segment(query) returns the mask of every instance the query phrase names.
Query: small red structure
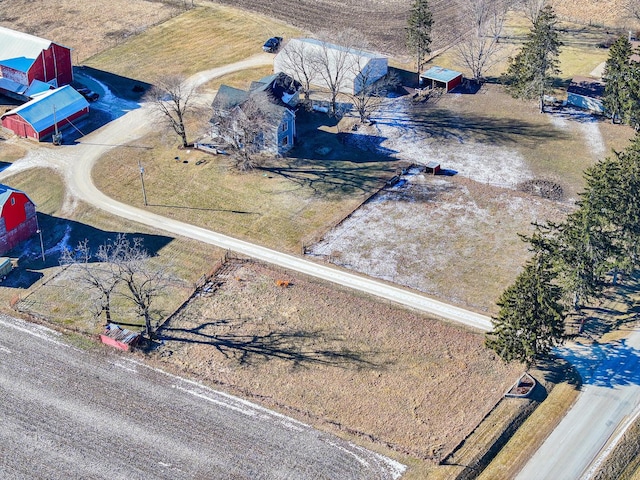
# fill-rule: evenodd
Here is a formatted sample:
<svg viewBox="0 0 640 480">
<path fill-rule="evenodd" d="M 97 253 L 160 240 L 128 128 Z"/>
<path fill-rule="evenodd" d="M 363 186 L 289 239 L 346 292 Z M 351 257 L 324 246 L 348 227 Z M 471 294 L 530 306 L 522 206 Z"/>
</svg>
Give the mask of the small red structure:
<svg viewBox="0 0 640 480">
<path fill-rule="evenodd" d="M 425 166 L 425 172 L 428 173 L 435 175 L 439 173 L 441 168 L 439 163 L 438 163 L 434 161 L 429 161 Z"/>
<path fill-rule="evenodd" d="M 0 184 L 0 256 L 13 249 L 18 244 L 34 235 L 38 231 L 35 205 L 25 193 L 5 185 Z"/>
<path fill-rule="evenodd" d="M 106 344 L 125 351 L 129 351 L 131 347 L 135 346 L 138 342 L 140 338 L 140 334 L 120 327 L 120 326 L 109 322 L 106 326 L 103 334 L 100 334 L 100 339 L 102 343 Z"/>
<path fill-rule="evenodd" d="M 420 75 L 420 85 L 429 88 L 444 88 L 445 92 L 449 92 L 462 83 L 463 78 L 463 74 L 459 72 L 441 67 L 435 66 Z"/>
</svg>

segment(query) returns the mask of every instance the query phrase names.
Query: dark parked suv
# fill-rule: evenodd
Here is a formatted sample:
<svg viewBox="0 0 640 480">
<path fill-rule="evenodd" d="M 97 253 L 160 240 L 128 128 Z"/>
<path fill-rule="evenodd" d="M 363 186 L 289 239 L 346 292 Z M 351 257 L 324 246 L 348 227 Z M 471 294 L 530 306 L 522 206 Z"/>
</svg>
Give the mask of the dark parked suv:
<svg viewBox="0 0 640 480">
<path fill-rule="evenodd" d="M 99 97 L 98 93 L 94 92 L 89 89 L 85 87 L 80 87 L 76 89 L 82 96 L 89 101 L 93 102 L 97 101 Z"/>
<path fill-rule="evenodd" d="M 271 37 L 264 43 L 263 48 L 264 51 L 270 53 L 276 53 L 279 48 L 283 39 L 282 37 Z"/>
</svg>

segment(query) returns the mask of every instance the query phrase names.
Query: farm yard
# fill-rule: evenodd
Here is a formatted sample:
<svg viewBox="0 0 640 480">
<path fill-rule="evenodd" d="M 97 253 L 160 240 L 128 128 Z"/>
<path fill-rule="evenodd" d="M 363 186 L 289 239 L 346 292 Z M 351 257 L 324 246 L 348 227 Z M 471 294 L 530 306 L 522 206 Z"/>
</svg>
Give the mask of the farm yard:
<svg viewBox="0 0 640 480">
<path fill-rule="evenodd" d="M 536 106 L 512 100 L 498 84 L 488 83 L 475 94 L 456 93 L 423 102 L 408 95 L 389 99 L 373 116 L 371 124 L 353 128 L 354 118 L 348 115 L 340 121 L 319 113 L 299 112 L 299 144 L 287 157 L 270 159 L 259 168 L 242 174 L 235 171 L 231 157 L 178 148 L 173 133 L 161 127 L 132 144 L 114 146 L 99 162 L 92 175 L 98 188 L 116 200 L 282 251 L 301 254 L 396 283 L 472 310 L 494 315 L 499 294 L 516 276 L 529 253 L 516 234 L 531 232 L 531 221 L 560 220 L 570 211 L 582 187 L 584 168 L 626 144 L 633 131 L 565 108 L 539 115 Z M 31 193 L 43 216 L 48 262 L 40 264 L 35 241 L 23 269 L 41 277 L 30 286 L 5 284 L 0 290 L 3 308 L 19 305 L 26 314 L 74 331 L 95 334 L 102 328 L 101 319 L 89 315 L 89 300 L 74 290 L 75 279 L 57 265 L 56 252 L 88 237 L 95 242 L 122 231 L 146 237 L 157 265 L 169 265 L 173 281 L 153 312 L 158 323 L 170 318 L 159 332 L 163 345 L 150 354 L 136 353 L 156 365 L 250 399 L 346 437 L 411 465 L 405 478 L 448 478 L 435 466 L 468 436 L 495 405 L 508 405 L 497 424 L 505 426 L 531 404 L 504 403 L 500 398 L 522 372 L 522 365 L 505 365 L 484 348 L 482 334 L 263 264 L 233 257 L 213 278 L 214 287 L 186 301 L 195 284 L 224 254 L 219 250 L 115 218 L 73 201 L 73 193 L 64 191 L 63 179 L 43 168 L 15 174 L 10 184 Z M 85 72 L 102 72 L 100 80 L 114 111 L 102 106 L 101 116 L 115 118 L 137 105 L 117 98 L 118 91 L 174 71 L 187 75 L 257 55 L 264 39 L 277 33 L 287 37 L 320 30 L 327 10 L 338 30 L 352 25 L 372 33 L 371 45 L 386 53 L 400 53 L 393 61 L 402 66 L 411 62 L 402 55 L 407 0 L 357 2 L 358 7 L 332 1 L 259 3 L 241 0 L 234 5 L 274 16 L 277 20 L 208 2 L 184 11 L 182 2 L 135 1 L 116 5 L 108 22 L 92 5 L 59 1 L 57 18 L 14 15 L 25 3 L 18 0 L 1 11 L 0 24 L 56 39 L 72 47 Z M 49 149 L 11 138 L 0 141 L 0 162 L 45 160 Z M 200 92 L 209 102 L 222 82 L 246 89 L 250 82 L 271 72 L 268 65 L 212 80 Z M 590 61 L 569 63 L 558 84 L 577 74 L 586 74 L 607 55 L 590 43 L 570 46 Z M 438 41 L 444 43 L 456 3 L 434 1 L 434 17 L 440 19 Z M 386 182 L 411 164 L 440 163 L 444 174 L 432 176 L 413 166 L 392 187 Z M 544 198 L 526 189 L 535 181 L 552 184 L 558 197 Z M 580 2 L 584 23 L 600 14 L 601 2 Z M 558 381 L 575 395 L 575 389 L 549 372 L 536 372 L 549 391 Z M 190 136 L 202 134 L 209 113 L 189 120 Z M 139 319 L 120 305 L 113 311 L 126 324 L 139 324 Z M 143 165 L 149 205 L 143 206 L 139 165 Z M 568 17 L 577 2 L 557 2 Z M 446 52 L 435 60 L 449 66 L 454 58 Z M 88 28 L 78 31 L 72 26 L 86 16 Z M 594 26 L 594 39 L 603 32 Z M 617 1 L 605 13 L 617 10 Z"/>
</svg>

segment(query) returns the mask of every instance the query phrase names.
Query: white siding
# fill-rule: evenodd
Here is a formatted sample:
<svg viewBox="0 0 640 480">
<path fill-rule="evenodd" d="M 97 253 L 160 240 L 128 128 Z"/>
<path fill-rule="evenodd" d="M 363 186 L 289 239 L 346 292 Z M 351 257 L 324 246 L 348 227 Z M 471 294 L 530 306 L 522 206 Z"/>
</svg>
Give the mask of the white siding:
<svg viewBox="0 0 640 480">
<path fill-rule="evenodd" d="M 348 51 L 348 57 L 345 62 L 345 73 L 339 92 L 353 94 L 362 89 L 362 80 L 356 77 L 358 69 L 366 73 L 367 83 L 372 83 L 387 74 L 387 57 L 368 52 L 353 49 Z M 287 61 L 287 50 L 291 48 L 298 48 L 311 57 L 323 53 L 323 43 L 313 39 L 292 39 L 279 51 L 274 60 L 274 72 L 283 72 L 296 79 L 301 79 L 300 71 Z M 345 52 L 345 48 L 336 45 L 326 44 L 329 49 L 328 58 L 338 58 Z M 327 84 L 320 75 L 315 75 L 312 84 L 319 87 L 328 88 Z"/>
</svg>

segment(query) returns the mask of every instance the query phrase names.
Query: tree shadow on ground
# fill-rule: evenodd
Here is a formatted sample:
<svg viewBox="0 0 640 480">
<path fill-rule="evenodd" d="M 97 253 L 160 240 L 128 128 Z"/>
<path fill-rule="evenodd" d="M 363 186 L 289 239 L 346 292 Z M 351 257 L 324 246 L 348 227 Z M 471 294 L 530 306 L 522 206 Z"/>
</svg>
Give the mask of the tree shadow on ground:
<svg viewBox="0 0 640 480">
<path fill-rule="evenodd" d="M 438 183 L 434 182 L 422 183 L 413 183 L 410 174 L 400 180 L 395 186 L 384 189 L 385 201 L 399 202 L 403 201 L 416 204 L 437 202 L 446 196 L 459 191 L 459 187 L 455 183 L 445 182 Z"/>
<path fill-rule="evenodd" d="M 539 125 L 511 118 L 499 118 L 466 113 L 461 115 L 453 111 L 413 102 L 407 102 L 406 111 L 398 111 L 394 108 L 382 110 L 375 115 L 375 122 L 381 125 L 395 128 L 400 132 L 410 134 L 414 142 L 425 140 L 443 140 L 461 143 L 473 142 L 499 146 L 527 144 L 533 146 L 545 141 L 568 138 L 568 134 L 547 126 Z"/>
<path fill-rule="evenodd" d="M 379 146 L 385 139 L 381 137 L 370 136 L 364 144 L 353 144 L 345 140 L 350 134 L 338 131 L 338 119 L 322 113 L 302 111 L 297 116 L 298 139 L 295 147 L 287 154 L 287 159 L 259 167 L 268 175 L 278 175 L 302 187 L 309 188 L 317 195 L 346 194 L 359 194 L 373 192 L 395 174 L 401 162 L 392 156 L 395 152 Z"/>
<path fill-rule="evenodd" d="M 389 166 L 353 164 L 346 162 L 327 162 L 320 168 L 314 168 L 308 165 L 302 165 L 296 162 L 289 165 L 271 166 L 264 166 L 259 168 L 271 175 L 277 175 L 288 180 L 297 185 L 311 189 L 315 195 L 322 195 L 341 194 L 339 195 L 373 193 L 376 189 L 383 185 L 386 180 L 394 175 L 395 169 Z"/>
<path fill-rule="evenodd" d="M 629 345 L 627 339 L 620 340 L 605 344 L 595 343 L 591 345 L 578 345 L 574 347 L 567 347 L 557 348 L 555 352 L 573 365 L 580 374 L 584 385 L 592 385 L 610 388 L 631 385 L 640 385 L 640 370 L 637 366 L 640 362 L 640 351 L 634 347 Z"/>
<path fill-rule="evenodd" d="M 87 224 L 42 213 L 37 213 L 38 223 L 42 236 L 42 244 L 38 233 L 18 245 L 5 255 L 11 258 L 17 259 L 18 267 L 7 276 L 1 286 L 22 289 L 28 288 L 44 275 L 39 270 L 59 266 L 60 255 L 64 249 L 72 249 L 86 239 L 93 252 L 102 244 L 116 238 L 120 234 L 125 233 L 129 239 L 141 238 L 143 242 L 143 247 L 151 257 L 157 255 L 159 251 L 171 242 L 174 238 L 168 236 L 134 232 L 110 231 L 97 228 Z"/>
<path fill-rule="evenodd" d="M 625 324 L 635 322 L 640 316 L 640 305 L 638 301 L 638 274 L 621 277 L 616 285 L 610 284 L 602 293 L 594 304 L 583 306 L 574 316 L 583 321 L 583 335 L 590 338 L 598 338 L 604 334 Z"/>
<path fill-rule="evenodd" d="M 340 340 L 320 331 L 294 330 L 271 331 L 266 333 L 241 333 L 250 325 L 251 319 L 221 319 L 204 323 L 192 328 L 183 328 L 167 326 L 162 327 L 157 333 L 158 340 L 165 342 L 173 342 L 192 343 L 211 346 L 226 358 L 235 360 L 241 365 L 250 365 L 276 359 L 291 362 L 293 366 L 322 365 L 346 368 L 364 368 L 368 369 L 379 368 L 383 366 L 374 361 L 375 352 L 356 351 L 343 348 L 322 348 L 321 344 L 334 345 Z M 238 333 L 225 332 L 230 328 L 236 329 Z"/>
<path fill-rule="evenodd" d="M 577 389 L 581 387 L 582 383 L 581 377 L 579 373 L 572 364 L 562 357 L 555 355 L 551 355 L 538 361 L 535 366 L 530 372 L 533 376 L 539 380 L 543 380 L 548 383 L 555 384 L 566 382 L 573 386 Z M 538 382 L 542 388 L 543 392 L 534 392 L 534 395 L 543 395 L 546 399 L 547 389 L 541 382 Z"/>
</svg>

